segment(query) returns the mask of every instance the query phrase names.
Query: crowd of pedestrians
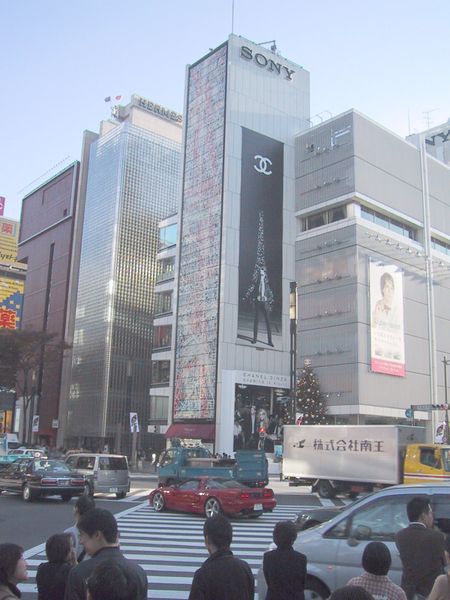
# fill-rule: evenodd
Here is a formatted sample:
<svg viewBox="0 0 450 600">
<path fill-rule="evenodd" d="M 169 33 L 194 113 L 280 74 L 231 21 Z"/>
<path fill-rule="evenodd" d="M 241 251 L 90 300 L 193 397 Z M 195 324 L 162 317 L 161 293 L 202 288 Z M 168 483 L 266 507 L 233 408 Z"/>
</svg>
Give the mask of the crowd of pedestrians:
<svg viewBox="0 0 450 600">
<path fill-rule="evenodd" d="M 76 501 L 74 509 L 75 525 L 63 533 L 52 535 L 46 543 L 46 553 L 48 561 L 39 565 L 36 577 L 38 600 L 146 600 L 148 593 L 148 578 L 142 567 L 125 557 L 120 549 L 117 520 L 110 511 L 97 508 L 91 498 L 82 496 Z M 330 600 L 450 600 L 450 576 L 444 571 L 449 559 L 445 535 L 433 528 L 433 512 L 427 497 L 412 498 L 406 507 L 410 525 L 397 533 L 395 541 L 403 567 L 401 586 L 396 585 L 389 577 L 392 557 L 389 548 L 382 542 L 370 542 L 365 546 L 362 557 L 362 573 L 331 593 Z M 233 533 L 231 524 L 225 516 L 219 515 L 205 519 L 203 530 L 204 543 L 209 555 L 194 575 L 188 600 L 253 600 L 255 595 L 255 582 L 253 574 L 247 562 L 233 555 L 231 548 Z M 267 586 L 266 600 L 304 600 L 307 583 L 307 557 L 293 548 L 298 533 L 292 521 L 281 521 L 274 526 L 273 537 L 276 548 L 265 553 L 263 559 L 263 571 Z M 0 600 L 16 600 L 22 596 L 18 585 L 27 580 L 27 567 L 22 548 L 15 544 L 0 544 Z"/>
</svg>

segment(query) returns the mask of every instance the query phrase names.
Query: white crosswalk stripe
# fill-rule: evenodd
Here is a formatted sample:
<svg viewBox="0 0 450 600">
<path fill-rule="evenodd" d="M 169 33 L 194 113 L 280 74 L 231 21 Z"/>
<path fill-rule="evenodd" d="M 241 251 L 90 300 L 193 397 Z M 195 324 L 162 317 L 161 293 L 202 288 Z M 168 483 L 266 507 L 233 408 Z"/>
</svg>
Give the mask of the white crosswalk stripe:
<svg viewBox="0 0 450 600">
<path fill-rule="evenodd" d="M 126 557 L 136 561 L 145 569 L 149 578 L 149 598 L 153 600 L 184 599 L 188 597 L 193 575 L 207 557 L 202 532 L 204 520 L 201 516 L 169 512 L 157 513 L 145 502 L 118 516 L 120 534 L 121 548 Z M 248 562 L 255 576 L 262 561 L 262 557 L 272 540 L 273 527 L 278 520 L 292 519 L 299 510 L 299 505 L 278 505 L 274 512 L 262 515 L 259 519 L 233 519 L 233 540 L 232 549 L 235 554 Z M 39 546 L 35 555 L 26 553 L 30 578 L 28 582 L 20 585 L 23 600 L 35 600 L 37 592 L 34 579 L 38 565 L 46 560 L 44 547 Z"/>
<path fill-rule="evenodd" d="M 149 580 L 149 597 L 153 600 L 180 600 L 188 597 L 193 575 L 207 557 L 202 531 L 204 520 L 203 516 L 169 512 L 157 513 L 146 502 L 142 502 L 116 515 L 119 524 L 121 549 L 128 558 L 136 561 L 146 570 Z M 235 554 L 248 562 L 255 576 L 262 562 L 262 557 L 272 540 L 273 527 L 280 520 L 293 519 L 300 509 L 306 507 L 298 496 L 298 503 L 286 505 L 278 505 L 273 513 L 265 513 L 258 519 L 233 519 L 233 540 L 232 549 Z M 34 580 L 38 564 L 46 561 L 44 544 L 25 552 L 29 568 L 30 579 L 28 583 L 19 585 L 23 595 L 23 600 L 33 600 L 38 596 Z M 148 488 L 132 490 L 131 496 L 148 495 Z M 335 500 L 336 504 L 347 504 L 349 500 Z M 317 505 L 331 505 L 321 501 Z M 118 502 L 129 501 L 130 495 L 125 499 Z"/>
</svg>

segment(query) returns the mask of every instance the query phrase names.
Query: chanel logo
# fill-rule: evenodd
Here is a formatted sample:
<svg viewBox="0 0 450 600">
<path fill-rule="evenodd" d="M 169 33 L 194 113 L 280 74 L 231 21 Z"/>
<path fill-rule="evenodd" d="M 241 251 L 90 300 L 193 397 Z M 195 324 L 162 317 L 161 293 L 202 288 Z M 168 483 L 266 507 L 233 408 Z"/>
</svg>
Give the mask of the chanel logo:
<svg viewBox="0 0 450 600">
<path fill-rule="evenodd" d="M 263 174 L 268 175 L 272 174 L 272 171 L 267 169 L 272 165 L 272 161 L 268 158 L 260 155 L 255 155 L 254 157 L 255 161 L 259 161 L 257 162 L 259 163 L 254 165 L 254 169 L 258 172 Z"/>
</svg>

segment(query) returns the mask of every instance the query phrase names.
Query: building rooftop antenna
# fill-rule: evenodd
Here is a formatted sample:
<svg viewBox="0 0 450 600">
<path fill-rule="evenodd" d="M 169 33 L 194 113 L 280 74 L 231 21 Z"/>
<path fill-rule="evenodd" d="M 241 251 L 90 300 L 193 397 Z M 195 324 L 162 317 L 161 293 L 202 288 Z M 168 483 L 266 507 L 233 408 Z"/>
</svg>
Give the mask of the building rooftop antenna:
<svg viewBox="0 0 450 600">
<path fill-rule="evenodd" d="M 264 45 L 271 44 L 270 49 L 272 52 L 277 53 L 277 49 L 276 40 L 270 40 L 268 41 L 263 42 L 256 44 L 259 45 Z"/>
<path fill-rule="evenodd" d="M 68 155 L 58 162 L 49 169 L 43 173 L 38 177 L 25 186 L 16 193 L 21 194 L 39 181 L 47 177 L 52 173 L 61 168 L 63 164 L 70 160 L 72 156 Z"/>
<path fill-rule="evenodd" d="M 427 129 L 431 129 L 430 128 L 432 124 L 432 120 L 430 117 L 431 113 L 438 111 L 440 109 L 432 109 L 430 110 L 422 111 L 423 117 L 427 124 Z"/>
</svg>

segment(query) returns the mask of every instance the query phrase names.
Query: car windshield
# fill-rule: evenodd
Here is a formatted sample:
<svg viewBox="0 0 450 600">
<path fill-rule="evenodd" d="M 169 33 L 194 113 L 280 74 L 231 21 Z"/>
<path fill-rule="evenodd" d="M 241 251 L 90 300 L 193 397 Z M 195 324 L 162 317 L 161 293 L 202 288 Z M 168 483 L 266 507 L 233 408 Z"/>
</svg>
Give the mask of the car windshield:
<svg viewBox="0 0 450 600">
<path fill-rule="evenodd" d="M 67 474 L 72 472 L 71 468 L 63 462 L 56 460 L 46 460 L 36 460 L 34 463 L 34 471 L 38 472 L 45 472 L 49 471 L 56 472 L 65 473 Z"/>
<path fill-rule="evenodd" d="M 231 488 L 243 488 L 247 487 L 235 480 L 219 479 L 209 479 L 206 484 L 208 488 L 224 489 Z"/>
</svg>

